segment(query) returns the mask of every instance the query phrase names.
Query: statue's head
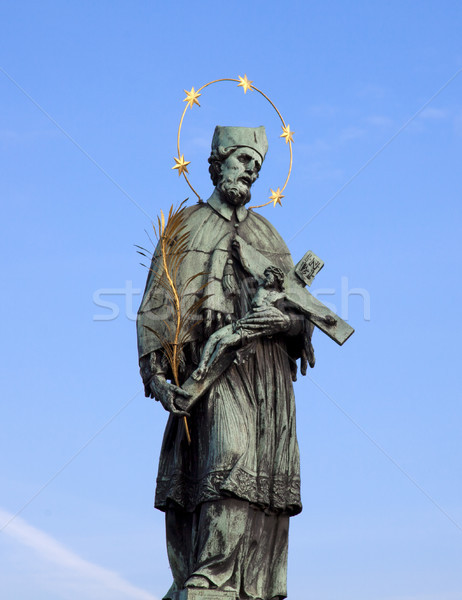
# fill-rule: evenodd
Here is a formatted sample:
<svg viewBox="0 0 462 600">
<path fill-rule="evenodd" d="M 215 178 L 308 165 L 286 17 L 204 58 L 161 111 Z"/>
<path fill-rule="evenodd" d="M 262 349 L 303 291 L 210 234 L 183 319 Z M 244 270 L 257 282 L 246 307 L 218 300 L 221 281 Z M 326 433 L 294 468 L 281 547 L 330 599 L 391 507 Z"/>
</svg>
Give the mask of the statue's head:
<svg viewBox="0 0 462 600">
<path fill-rule="evenodd" d="M 279 291 L 284 291 L 284 283 L 285 277 L 283 271 L 279 268 L 275 266 L 270 266 L 265 269 L 264 274 L 265 279 L 263 284 L 265 288 L 270 289 L 276 289 Z"/>
<path fill-rule="evenodd" d="M 239 206 L 246 204 L 250 199 L 250 188 L 257 178 L 268 148 L 268 144 L 264 127 L 253 128 L 239 127 L 226 127 L 216 126 L 212 142 L 212 151 L 209 160 L 210 165 L 209 170 L 213 183 L 216 187 L 222 199 L 232 205 Z"/>
</svg>

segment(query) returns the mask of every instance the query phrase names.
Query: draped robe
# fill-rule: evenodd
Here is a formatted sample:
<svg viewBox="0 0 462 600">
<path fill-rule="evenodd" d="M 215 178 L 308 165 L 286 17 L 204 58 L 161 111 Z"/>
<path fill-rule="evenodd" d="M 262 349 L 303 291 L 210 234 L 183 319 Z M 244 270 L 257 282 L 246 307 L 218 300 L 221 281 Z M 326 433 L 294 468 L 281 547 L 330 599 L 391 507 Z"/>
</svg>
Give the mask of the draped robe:
<svg viewBox="0 0 462 600">
<path fill-rule="evenodd" d="M 182 420 L 170 414 L 165 432 L 159 462 L 155 506 L 162 511 L 175 511 L 167 519 L 167 538 L 171 565 L 178 590 L 184 582 L 178 580 L 193 574 L 205 575 L 218 589 L 233 589 L 246 598 L 285 598 L 288 517 L 301 512 L 299 454 L 295 424 L 295 402 L 291 375 L 303 344 L 303 337 L 280 334 L 254 340 L 242 361 L 235 361 L 213 384 L 192 410 L 188 421 L 192 442 L 188 445 Z M 185 308 L 204 292 L 209 295 L 202 308 L 235 319 L 242 317 L 249 308 L 257 283 L 232 250 L 232 240 L 237 235 L 287 274 L 293 265 L 289 251 L 274 227 L 260 215 L 242 207 L 236 211 L 213 195 L 208 204 L 200 204 L 186 209 L 186 223 L 189 234 L 188 251 L 177 275 L 180 284 L 194 273 L 204 273 L 195 280 Z M 138 341 L 140 358 L 160 349 L 159 342 L 146 326 L 159 331 L 164 327 L 161 321 L 170 318 L 164 291 L 154 284 L 155 278 L 150 274 L 138 316 Z M 220 523 L 227 522 L 226 530 L 228 553 L 235 557 L 210 564 L 197 555 L 198 523 L 209 519 L 210 510 L 218 510 Z M 183 382 L 197 366 L 205 342 L 204 329 L 200 324 L 193 331 L 186 347 L 182 375 Z M 239 291 L 238 297 L 230 298 L 225 292 L 223 281 L 224 267 L 230 259 Z M 195 529 L 195 540 L 178 539 L 180 528 Z M 266 556 L 257 560 L 255 547 L 267 539 Z M 208 539 L 203 544 L 202 555 L 210 556 L 211 548 L 217 541 Z M 233 513 L 241 524 L 241 533 L 236 523 L 230 527 Z M 251 509 L 252 517 L 238 515 Z M 220 530 L 217 521 L 208 528 Z M 248 570 L 252 560 L 257 571 Z M 173 563 L 180 560 L 176 575 Z M 197 291 L 208 281 L 206 291 Z M 222 546 L 218 554 L 222 556 L 227 553 Z"/>
</svg>

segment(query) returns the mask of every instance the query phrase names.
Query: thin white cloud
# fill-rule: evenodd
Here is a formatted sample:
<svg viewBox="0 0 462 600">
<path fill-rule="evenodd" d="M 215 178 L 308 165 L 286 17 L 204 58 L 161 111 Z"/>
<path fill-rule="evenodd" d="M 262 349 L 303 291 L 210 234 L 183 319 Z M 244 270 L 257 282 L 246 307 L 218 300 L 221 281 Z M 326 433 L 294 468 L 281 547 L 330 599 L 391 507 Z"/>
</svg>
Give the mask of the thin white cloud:
<svg viewBox="0 0 462 600">
<path fill-rule="evenodd" d="M 428 107 L 420 113 L 420 117 L 424 119 L 428 119 L 437 120 L 446 118 L 448 115 L 448 111 L 443 109 Z"/>
<path fill-rule="evenodd" d="M 455 131 L 458 135 L 462 135 L 462 111 L 460 111 L 459 114 L 457 114 L 454 120 Z"/>
<path fill-rule="evenodd" d="M 211 141 L 210 139 L 203 136 L 197 136 L 195 137 L 194 137 L 190 140 L 187 142 L 189 143 L 191 148 L 204 148 L 210 151 L 210 147 Z"/>
<path fill-rule="evenodd" d="M 371 84 L 366 84 L 360 88 L 357 92 L 357 96 L 360 97 L 379 99 L 383 98 L 387 95 L 388 91 L 385 87 L 377 85 Z"/>
<path fill-rule="evenodd" d="M 20 131 L 2 129 L 4 130 L 0 130 L 0 142 L 2 143 L 14 145 L 29 144 L 43 138 L 49 138 L 56 137 L 57 133 L 53 130 L 42 130 Z"/>
<path fill-rule="evenodd" d="M 340 107 L 335 106 L 326 104 L 320 105 L 312 105 L 305 107 L 305 111 L 307 116 L 313 117 L 317 117 L 326 118 L 333 117 L 339 114 L 341 111 Z"/>
<path fill-rule="evenodd" d="M 341 144 L 354 140 L 358 139 L 362 137 L 367 133 L 365 129 L 353 126 L 345 128 L 341 131 L 338 136 L 338 142 Z"/>
<path fill-rule="evenodd" d="M 54 589 L 58 594 L 61 590 L 64 597 L 69 591 L 70 586 L 80 594 L 72 597 L 80 597 L 89 600 L 100 600 L 117 597 L 117 600 L 158 600 L 153 594 L 133 585 L 115 572 L 92 563 L 80 557 L 48 534 L 30 525 L 24 520 L 18 517 L 12 519 L 13 515 L 9 512 L 0 508 L 0 524 L 10 523 L 1 531 L 23 547 L 31 548 L 50 568 L 50 576 L 47 581 L 49 586 L 52 582 L 54 587 L 62 587 L 62 590 Z M 57 577 L 57 567 L 62 573 L 63 577 Z"/>
<path fill-rule="evenodd" d="M 393 119 L 387 116 L 381 115 L 371 115 L 373 116 L 366 117 L 365 120 L 366 123 L 375 127 L 387 127 L 392 126 L 394 122 Z"/>
</svg>

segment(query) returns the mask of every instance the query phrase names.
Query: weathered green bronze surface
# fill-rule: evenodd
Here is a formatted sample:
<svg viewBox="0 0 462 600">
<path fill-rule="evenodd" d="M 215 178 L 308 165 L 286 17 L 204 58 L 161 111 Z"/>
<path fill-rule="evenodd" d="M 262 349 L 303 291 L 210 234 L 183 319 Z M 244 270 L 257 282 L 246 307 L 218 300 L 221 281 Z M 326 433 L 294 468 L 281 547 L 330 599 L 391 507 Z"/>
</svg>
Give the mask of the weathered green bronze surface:
<svg viewBox="0 0 462 600">
<path fill-rule="evenodd" d="M 324 262 L 317 256 L 311 251 L 308 251 L 298 263 L 295 267 L 295 273 L 301 280 L 304 284 L 310 286 L 318 272 L 323 268 Z"/>
<path fill-rule="evenodd" d="M 162 345 L 178 324 L 167 287 L 161 283 L 165 268 L 156 249 L 137 321 L 141 373 L 147 396 L 155 397 L 170 414 L 160 453 L 155 505 L 166 514 L 167 549 L 174 584 L 164 597 L 175 600 L 281 600 L 287 596 L 286 583 L 289 518 L 301 512 L 300 473 L 293 387 L 299 359 L 301 374 L 316 363 L 311 338 L 315 326 L 341 345 L 354 330 L 309 293 L 306 287 L 324 264 L 314 253 L 307 253 L 296 267 L 282 238 L 264 217 L 245 208 L 267 150 L 265 129 L 218 127 L 214 134 L 209 169 L 215 189 L 208 201 L 187 208 L 181 213 L 183 242 L 175 280 L 180 291 L 188 281 L 187 293 L 179 294 L 179 308 L 193 321 L 182 341 L 174 373 Z M 184 416 L 192 438 L 188 443 Z"/>
<path fill-rule="evenodd" d="M 193 588 L 189 588 L 178 592 L 173 592 L 171 600 L 236 600 L 236 593 L 228 591 L 222 591 Z"/>
</svg>

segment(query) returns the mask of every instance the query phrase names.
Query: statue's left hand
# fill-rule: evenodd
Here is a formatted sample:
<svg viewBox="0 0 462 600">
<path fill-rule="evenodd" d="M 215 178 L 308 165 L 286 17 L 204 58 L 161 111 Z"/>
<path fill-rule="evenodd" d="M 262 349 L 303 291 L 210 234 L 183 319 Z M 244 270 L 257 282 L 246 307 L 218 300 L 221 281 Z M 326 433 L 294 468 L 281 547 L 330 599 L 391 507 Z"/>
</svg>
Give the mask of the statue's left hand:
<svg viewBox="0 0 462 600">
<path fill-rule="evenodd" d="M 188 399 L 190 398 L 191 394 L 179 387 L 167 381 L 164 376 L 158 376 L 156 375 L 151 379 L 150 386 L 152 397 L 156 398 L 161 403 L 165 410 L 178 417 L 190 416 L 188 412 L 180 409 L 176 406 L 175 399 L 179 396 Z"/>
<path fill-rule="evenodd" d="M 271 335 L 288 331 L 291 323 L 290 317 L 274 306 L 267 307 L 261 307 L 253 309 L 251 313 L 241 319 L 240 318 L 240 323 L 244 328 L 253 329 L 257 332 L 260 332 L 267 335 Z"/>
</svg>

